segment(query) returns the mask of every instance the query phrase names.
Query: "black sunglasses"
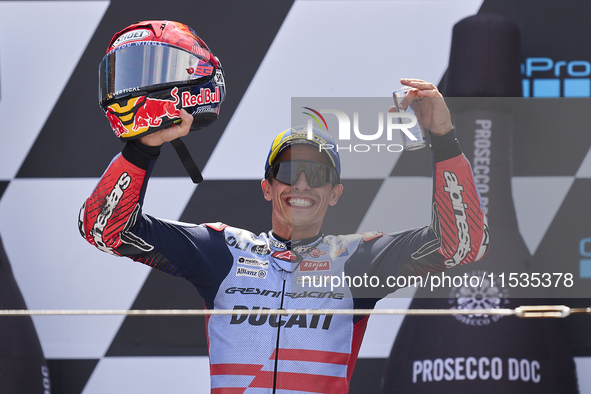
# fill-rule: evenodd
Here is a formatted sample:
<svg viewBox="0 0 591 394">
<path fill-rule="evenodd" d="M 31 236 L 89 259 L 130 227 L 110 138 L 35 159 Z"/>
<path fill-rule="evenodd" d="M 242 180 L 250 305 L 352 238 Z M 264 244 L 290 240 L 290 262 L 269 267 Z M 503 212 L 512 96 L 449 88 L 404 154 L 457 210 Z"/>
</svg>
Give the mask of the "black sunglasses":
<svg viewBox="0 0 591 394">
<path fill-rule="evenodd" d="M 323 186 L 334 182 L 338 183 L 339 181 L 338 176 L 335 169 L 329 166 L 319 163 L 311 161 L 295 160 L 274 163 L 270 169 L 270 175 L 278 181 L 291 186 L 296 183 L 302 171 L 305 173 L 307 181 L 310 187 L 314 188 Z"/>
</svg>

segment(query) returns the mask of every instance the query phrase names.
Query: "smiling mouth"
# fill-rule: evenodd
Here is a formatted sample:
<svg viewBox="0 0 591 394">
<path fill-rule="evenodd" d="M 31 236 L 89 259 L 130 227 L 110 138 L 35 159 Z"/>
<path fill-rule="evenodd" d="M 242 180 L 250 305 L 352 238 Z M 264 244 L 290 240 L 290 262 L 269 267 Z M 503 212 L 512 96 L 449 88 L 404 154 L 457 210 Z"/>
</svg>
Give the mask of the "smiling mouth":
<svg viewBox="0 0 591 394">
<path fill-rule="evenodd" d="M 313 201 L 309 199 L 305 198 L 289 198 L 287 202 L 290 206 L 299 207 L 308 207 L 313 205 Z"/>
</svg>

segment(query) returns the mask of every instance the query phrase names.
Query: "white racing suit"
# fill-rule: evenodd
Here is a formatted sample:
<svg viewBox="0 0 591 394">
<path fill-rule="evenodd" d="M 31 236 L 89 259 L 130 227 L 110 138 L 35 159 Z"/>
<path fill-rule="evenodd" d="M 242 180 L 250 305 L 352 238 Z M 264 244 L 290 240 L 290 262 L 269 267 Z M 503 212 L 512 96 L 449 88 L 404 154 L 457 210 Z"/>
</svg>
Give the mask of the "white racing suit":
<svg viewBox="0 0 591 394">
<path fill-rule="evenodd" d="M 262 309 L 371 309 L 380 298 L 395 290 L 389 277 L 425 277 L 481 258 L 488 247 L 488 230 L 469 164 L 462 153 L 452 131 L 445 136 L 432 138 L 434 173 L 432 219 L 431 226 L 390 234 L 376 232 L 344 236 L 320 235 L 297 243 L 277 238 L 272 231 L 258 235 L 219 223 L 197 225 L 157 219 L 142 212 L 145 189 L 157 154 L 135 141 L 127 143 L 122 153 L 114 158 L 81 211 L 80 230 L 87 241 L 105 252 L 129 258 L 176 276 L 184 277 L 196 287 L 209 309 L 231 309 L 243 311 L 235 315 L 215 315 L 206 319 L 211 372 L 211 393 L 343 393 L 347 391 L 369 316 L 319 314 L 263 315 L 256 312 Z"/>
</svg>

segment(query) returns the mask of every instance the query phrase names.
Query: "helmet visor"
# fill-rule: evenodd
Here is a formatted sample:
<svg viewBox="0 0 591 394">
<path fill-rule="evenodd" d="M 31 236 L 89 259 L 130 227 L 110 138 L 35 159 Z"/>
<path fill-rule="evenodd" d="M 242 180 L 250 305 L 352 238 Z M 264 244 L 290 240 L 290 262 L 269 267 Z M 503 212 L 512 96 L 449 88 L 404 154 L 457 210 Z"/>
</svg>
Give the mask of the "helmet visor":
<svg viewBox="0 0 591 394">
<path fill-rule="evenodd" d="M 152 86 L 177 82 L 182 83 L 202 83 L 214 76 L 215 70 L 213 65 L 206 60 L 194 54 L 180 48 L 157 42 L 138 42 L 123 45 L 108 53 L 103 59 L 99 67 L 99 102 L 102 103 L 106 99 L 116 96 L 142 90 Z"/>
</svg>

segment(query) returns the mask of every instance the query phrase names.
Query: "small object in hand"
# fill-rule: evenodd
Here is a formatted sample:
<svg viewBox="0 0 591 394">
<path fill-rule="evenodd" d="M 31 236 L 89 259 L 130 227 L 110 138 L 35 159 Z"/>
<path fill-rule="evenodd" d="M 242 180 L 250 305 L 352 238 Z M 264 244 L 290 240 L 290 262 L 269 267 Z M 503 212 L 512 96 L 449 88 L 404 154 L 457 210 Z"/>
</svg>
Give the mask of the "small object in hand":
<svg viewBox="0 0 591 394">
<path fill-rule="evenodd" d="M 414 115 L 416 122 L 412 127 L 408 127 L 401 131 L 401 133 L 404 149 L 409 151 L 416 150 L 423 148 L 427 145 L 424 128 L 422 127 L 420 117 L 420 110 L 417 104 L 422 101 L 423 97 L 413 99 L 404 109 L 401 104 L 406 95 L 412 88 L 408 87 L 404 87 L 393 92 L 394 106 L 389 108 L 389 112 L 402 112 Z M 409 122 L 402 122 L 402 118 L 397 118 L 398 124 L 404 124 Z M 413 138 L 410 137 L 411 134 Z"/>
</svg>

